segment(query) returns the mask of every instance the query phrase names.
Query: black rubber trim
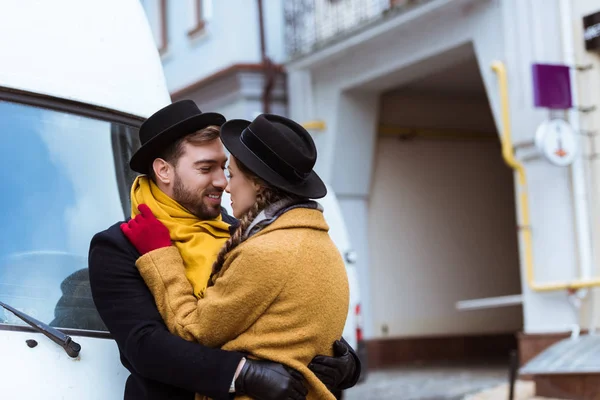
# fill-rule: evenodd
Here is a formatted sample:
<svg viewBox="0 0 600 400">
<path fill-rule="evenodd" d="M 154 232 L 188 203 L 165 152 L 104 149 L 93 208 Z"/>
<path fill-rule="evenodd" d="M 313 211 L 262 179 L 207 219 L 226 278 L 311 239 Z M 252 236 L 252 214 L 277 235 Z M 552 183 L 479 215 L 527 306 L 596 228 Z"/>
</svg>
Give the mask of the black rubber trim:
<svg viewBox="0 0 600 400">
<path fill-rule="evenodd" d="M 136 128 L 140 127 L 145 118 L 114 110 L 84 103 L 76 101 L 63 99 L 51 96 L 0 86 L 0 100 L 2 100 L 45 108 L 72 113 L 101 120 L 129 125 Z"/>
</svg>

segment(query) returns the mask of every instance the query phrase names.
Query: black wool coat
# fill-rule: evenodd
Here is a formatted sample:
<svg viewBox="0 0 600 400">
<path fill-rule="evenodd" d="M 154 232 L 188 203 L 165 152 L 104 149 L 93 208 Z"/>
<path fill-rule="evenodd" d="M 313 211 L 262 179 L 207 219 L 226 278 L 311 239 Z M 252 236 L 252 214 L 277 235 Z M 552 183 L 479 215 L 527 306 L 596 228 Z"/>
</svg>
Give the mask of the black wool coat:
<svg viewBox="0 0 600 400">
<path fill-rule="evenodd" d="M 168 331 L 155 305 L 154 299 L 134 263 L 141 256 L 121 231 L 120 222 L 95 235 L 91 242 L 89 254 L 89 277 L 94 302 L 100 316 L 117 343 L 123 365 L 131 372 L 126 384 L 124 400 L 193 400 L 195 392 L 217 399 L 230 399 L 229 386 L 243 354 L 211 348 L 179 338 Z M 224 221 L 235 224 L 235 219 L 225 214 Z"/>
</svg>

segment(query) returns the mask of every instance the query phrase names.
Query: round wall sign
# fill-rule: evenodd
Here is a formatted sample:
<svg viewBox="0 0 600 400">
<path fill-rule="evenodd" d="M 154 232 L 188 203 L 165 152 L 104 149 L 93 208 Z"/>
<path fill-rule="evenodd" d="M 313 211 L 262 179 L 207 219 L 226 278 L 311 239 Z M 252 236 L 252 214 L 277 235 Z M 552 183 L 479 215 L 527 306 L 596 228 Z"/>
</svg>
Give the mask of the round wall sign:
<svg viewBox="0 0 600 400">
<path fill-rule="evenodd" d="M 537 147 L 551 163 L 560 166 L 568 166 L 573 162 L 577 154 L 577 141 L 576 134 L 571 126 L 567 121 L 560 119 L 552 119 L 543 122 L 538 128 L 536 132 L 535 142 Z"/>
</svg>

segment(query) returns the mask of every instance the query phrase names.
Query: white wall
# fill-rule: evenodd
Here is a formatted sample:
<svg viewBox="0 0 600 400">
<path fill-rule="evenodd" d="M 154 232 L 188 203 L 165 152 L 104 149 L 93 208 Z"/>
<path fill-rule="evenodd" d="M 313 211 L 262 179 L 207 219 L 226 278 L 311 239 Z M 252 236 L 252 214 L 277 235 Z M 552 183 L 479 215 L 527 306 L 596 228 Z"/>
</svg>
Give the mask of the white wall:
<svg viewBox="0 0 600 400">
<path fill-rule="evenodd" d="M 362 175 L 372 174 L 376 117 L 370 105 L 380 93 L 447 67 L 475 54 L 498 130 L 504 127 L 500 118 L 500 98 L 496 76 L 490 68 L 493 61 L 504 61 L 508 71 L 511 123 L 514 143 L 532 140 L 537 126 L 548 114 L 534 108 L 531 79 L 531 62 L 561 62 L 558 0 L 435 0 L 423 4 L 411 11 L 385 20 L 371 28 L 289 64 L 289 96 L 308 92 L 293 85 L 310 82 L 313 102 L 290 99 L 291 116 L 325 120 L 328 128 L 320 134 L 326 139 L 320 141 L 320 173 L 338 191 L 342 190 L 341 198 L 363 199 L 369 192 Z M 533 231 L 533 254 L 537 280 L 542 283 L 554 279 L 569 280 L 577 276 L 576 240 L 573 227 L 572 189 L 569 170 L 553 167 L 543 161 L 527 163 L 531 216 Z M 531 291 L 525 280 L 524 243 L 520 243 L 522 286 L 524 298 L 524 329 L 527 333 L 564 331 L 578 320 L 564 292 L 538 293 Z M 368 240 L 365 231 L 356 231 L 351 239 L 353 243 Z M 361 168 L 355 167 L 358 161 L 343 154 L 362 154 Z M 371 307 L 364 316 L 371 326 L 369 313 L 374 312 Z M 362 100 L 363 110 L 357 114 L 357 106 Z M 344 153 L 338 152 L 343 143 Z M 357 170 L 359 179 L 354 179 Z"/>
<path fill-rule="evenodd" d="M 251 69 L 237 68 L 236 70 L 212 80 L 190 92 L 173 98 L 173 100 L 179 100 L 185 98 L 194 100 L 201 110 L 221 112 L 227 119 L 241 118 L 250 120 L 263 111 L 262 99 L 264 84 L 264 73 Z M 284 76 L 280 75 L 275 80 L 270 99 L 272 114 L 287 115 L 285 84 Z"/>
<path fill-rule="evenodd" d="M 343 209 L 362 210 L 366 213 L 373 174 L 380 94 L 413 80 L 473 57 L 472 41 L 475 34 L 498 22 L 498 8 L 488 2 L 467 14 L 464 5 L 467 1 L 454 2 L 441 0 L 427 3 L 410 12 L 388 19 L 353 37 L 288 64 L 289 102 L 291 117 L 300 120 L 321 119 L 327 122 L 327 130 L 318 134 L 319 157 L 318 172 L 337 192 Z M 364 297 L 365 337 L 370 337 L 375 334 L 369 282 L 369 255 L 360 254 L 357 269 L 361 278 L 361 293 L 368 294 Z M 368 242 L 368 228 L 364 225 L 350 231 L 352 244 Z M 346 214 L 346 218 L 367 221 L 367 215 Z M 344 207 L 347 201 L 353 207 Z M 358 159 L 346 155 L 359 155 Z M 462 8 L 454 3 L 463 3 Z"/>
<path fill-rule="evenodd" d="M 228 119 L 246 119 L 249 117 L 246 111 L 245 102 L 242 98 L 239 98 L 227 104 L 222 104 L 218 106 L 207 106 L 209 105 L 199 103 L 196 99 L 194 99 L 197 103 L 201 109 L 214 111 L 223 114 Z"/>
<path fill-rule="evenodd" d="M 586 51 L 584 47 L 583 28 L 582 18 L 586 16 L 600 11 L 600 3 L 596 0 L 576 0 L 572 2 L 574 10 L 572 14 L 573 20 L 573 35 L 576 61 L 582 65 L 592 65 L 594 69 L 578 73 L 577 85 L 579 94 L 579 101 L 581 105 L 595 105 L 600 108 L 600 53 Z M 590 183 L 590 203 L 592 210 L 592 238 L 594 242 L 594 265 L 593 276 L 600 276 L 600 164 L 600 160 L 596 159 L 587 165 L 589 171 L 588 176 Z M 590 302 L 585 303 L 585 311 L 581 322 L 584 327 L 588 328 L 593 314 L 596 328 L 600 322 L 600 289 L 595 288 L 593 292 L 592 300 L 594 308 L 588 307 Z M 597 135 L 600 135 L 600 111 L 580 115 L 580 129 L 591 131 L 595 130 Z M 593 140 L 595 141 L 594 149 L 600 149 L 600 137 L 596 136 Z M 588 153 L 592 153 L 591 142 L 583 141 Z"/>
<path fill-rule="evenodd" d="M 499 308 L 476 311 L 456 311 L 455 304 L 460 300 L 517 294 L 521 292 L 512 175 L 502 160 L 499 143 L 486 141 L 450 141 L 428 140 L 402 141 L 395 137 L 379 137 L 377 145 L 374 174 L 370 194 L 368 215 L 372 306 L 375 337 L 385 337 L 514 332 L 522 329 L 522 307 Z M 459 130 L 488 132 L 494 129 L 494 123 L 486 100 L 462 99 L 455 96 L 394 94 L 384 96 L 381 101 L 380 121 L 385 124 L 408 127 L 449 128 Z M 390 329 L 386 336 L 381 330 L 384 324 Z"/>
<path fill-rule="evenodd" d="M 285 37 L 284 3 L 284 1 L 275 1 L 263 0 L 264 14 L 264 23 L 266 42 L 266 48 L 267 54 L 275 63 L 284 63 L 286 60 Z"/>
<path fill-rule="evenodd" d="M 372 305 L 375 337 L 383 337 L 381 325 L 388 324 L 390 337 L 407 336 L 516 332 L 522 329 L 522 307 L 513 307 L 459 312 L 455 307 L 457 301 L 471 299 L 520 294 L 518 251 L 516 242 L 514 210 L 512 202 L 512 176 L 503 165 L 498 146 L 491 143 L 455 143 L 432 141 L 401 142 L 396 138 L 380 138 L 378 145 L 375 174 L 369 205 L 369 231 Z"/>
<path fill-rule="evenodd" d="M 562 63 L 562 48 L 560 26 L 559 0 L 533 0 L 526 2 L 515 0 L 502 0 L 502 34 L 504 38 L 504 54 L 500 59 L 505 61 L 508 70 L 511 122 L 514 143 L 532 140 L 539 125 L 548 115 L 547 110 L 537 109 L 533 107 L 533 86 L 531 76 L 531 64 L 536 62 L 549 63 Z M 578 278 L 578 255 L 576 249 L 577 241 L 574 228 L 573 191 L 569 168 L 557 168 L 540 159 L 539 161 L 525 163 L 529 185 L 528 189 L 533 233 L 533 256 L 536 281 L 540 283 L 552 281 L 569 281 Z M 524 306 L 525 333 L 545 333 L 569 330 L 578 320 L 578 316 L 568 301 L 565 291 L 543 293 L 533 292 L 526 283 L 525 272 L 524 243 L 520 242 Z M 481 72 L 487 79 L 489 97 L 496 99 L 500 98 L 494 74 L 489 69 Z M 484 52 L 488 52 L 483 43 L 479 48 Z M 493 107 L 499 118 L 500 107 Z M 503 123 L 497 117 L 497 123 L 500 127 Z"/>
<path fill-rule="evenodd" d="M 188 34 L 191 9 L 191 1 L 168 1 L 168 49 L 162 58 L 169 91 L 173 92 L 236 63 L 261 63 L 257 1 L 249 0 L 204 0 L 210 10 L 205 31 L 201 34 L 190 38 Z M 264 13 L 267 53 L 275 62 L 282 62 L 284 58 L 283 27 L 283 5 L 278 1 L 264 1 Z M 157 6 L 159 1 L 143 1 L 154 32 L 158 29 Z"/>
</svg>

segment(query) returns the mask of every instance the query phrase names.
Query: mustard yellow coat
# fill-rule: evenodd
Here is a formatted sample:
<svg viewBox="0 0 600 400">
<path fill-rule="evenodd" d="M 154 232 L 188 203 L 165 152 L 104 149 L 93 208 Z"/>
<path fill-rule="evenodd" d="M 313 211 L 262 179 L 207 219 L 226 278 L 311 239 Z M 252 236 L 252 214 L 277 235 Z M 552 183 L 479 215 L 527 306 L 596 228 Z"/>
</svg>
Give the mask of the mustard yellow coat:
<svg viewBox="0 0 600 400">
<path fill-rule="evenodd" d="M 137 267 L 154 296 L 158 309 L 171 332 L 187 340 L 195 341 L 208 346 L 250 353 L 252 358 L 272 360 L 296 369 L 305 376 L 309 390 L 308 399 L 333 399 L 335 398 L 307 367 L 315 355 L 333 355 L 332 344 L 341 337 L 348 310 L 349 290 L 345 267 L 340 254 L 328 234 L 328 228 L 322 213 L 318 210 L 298 208 L 284 213 L 276 221 L 241 244 L 229 254 L 214 286 L 207 289 L 205 297 L 199 300 L 192 294 L 192 286 L 185 277 L 184 265 L 178 250 L 173 246 L 153 251 L 138 259 Z"/>
</svg>

